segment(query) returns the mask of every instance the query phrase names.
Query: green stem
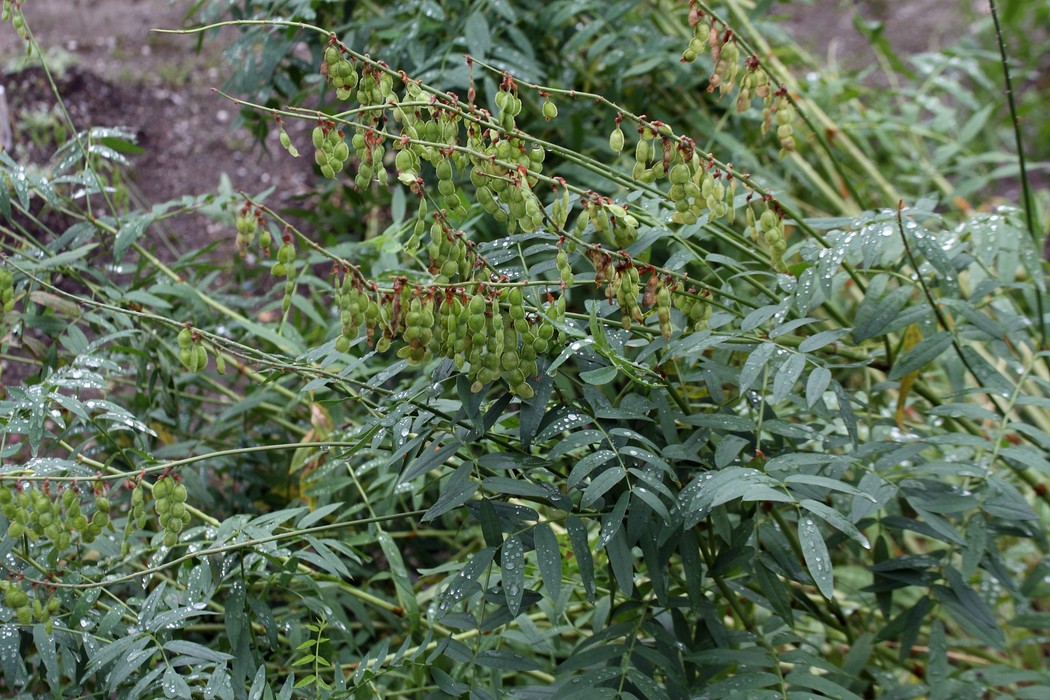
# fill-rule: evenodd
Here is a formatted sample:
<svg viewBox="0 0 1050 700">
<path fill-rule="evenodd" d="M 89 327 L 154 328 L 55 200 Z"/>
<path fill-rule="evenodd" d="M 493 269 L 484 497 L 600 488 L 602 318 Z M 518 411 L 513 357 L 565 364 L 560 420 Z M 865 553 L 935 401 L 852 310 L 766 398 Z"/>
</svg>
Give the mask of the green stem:
<svg viewBox="0 0 1050 700">
<path fill-rule="evenodd" d="M 1006 49 L 999 18 L 996 0 L 988 0 L 995 29 L 995 33 L 1002 64 L 1006 94 L 1012 121 L 1017 153 L 1025 216 L 1026 227 L 1037 251 L 1041 248 L 1042 240 L 1037 228 L 1029 178 L 1028 177 L 1020 118 L 1016 105 Z M 1034 291 L 1037 308 L 1041 348 L 1047 348 L 1047 329 L 1041 285 L 1037 285 Z M 1050 357 L 1046 361 L 1050 367 Z M 1032 274 L 1040 274 L 1037 270 Z"/>
</svg>

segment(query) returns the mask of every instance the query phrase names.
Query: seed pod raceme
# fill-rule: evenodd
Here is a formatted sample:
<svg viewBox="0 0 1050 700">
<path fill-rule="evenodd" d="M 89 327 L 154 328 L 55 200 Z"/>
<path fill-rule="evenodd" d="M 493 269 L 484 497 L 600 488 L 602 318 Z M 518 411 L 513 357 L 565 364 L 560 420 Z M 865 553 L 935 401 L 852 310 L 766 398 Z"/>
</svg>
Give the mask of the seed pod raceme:
<svg viewBox="0 0 1050 700">
<path fill-rule="evenodd" d="M 6 269 L 0 269 L 0 321 L 2 321 L 5 315 L 14 310 L 14 273 Z"/>
<path fill-rule="evenodd" d="M 670 321 L 671 295 L 669 290 L 666 285 L 661 285 L 658 289 L 656 297 L 656 304 L 658 319 L 662 336 L 665 340 L 670 339 L 672 333 L 672 329 Z"/>
<path fill-rule="evenodd" d="M 281 125 L 279 128 L 279 140 L 281 144 L 288 152 L 293 157 L 299 157 L 300 155 L 297 149 L 291 141 L 291 138 Z"/>
</svg>

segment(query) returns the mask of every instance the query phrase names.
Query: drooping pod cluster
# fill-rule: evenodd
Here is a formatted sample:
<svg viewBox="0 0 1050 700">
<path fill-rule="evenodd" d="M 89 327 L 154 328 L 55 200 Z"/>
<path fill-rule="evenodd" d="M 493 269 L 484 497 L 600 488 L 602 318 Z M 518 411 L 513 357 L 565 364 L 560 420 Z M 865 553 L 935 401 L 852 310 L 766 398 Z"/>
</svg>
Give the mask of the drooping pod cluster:
<svg viewBox="0 0 1050 700">
<path fill-rule="evenodd" d="M 664 158 L 664 152 L 670 148 L 670 140 L 664 139 L 661 143 L 656 140 L 659 135 L 655 128 L 643 124 L 638 127 L 639 140 L 635 148 L 635 164 L 632 171 L 632 177 L 644 183 L 651 183 L 663 177 L 667 172 L 669 158 Z"/>
<path fill-rule="evenodd" d="M 406 276 L 381 283 L 337 271 L 333 289 L 341 327 L 334 349 L 346 353 L 361 334 L 381 353 L 395 345 L 397 355 L 413 365 L 448 356 L 468 375 L 475 391 L 501 378 L 520 396 L 528 395 L 538 357 L 558 349 L 557 319 L 564 316 L 565 294 L 541 311 L 534 300 L 526 310 L 527 290 L 481 274 L 487 266 L 467 237 L 455 227 L 468 216 L 473 184 L 477 204 L 509 233 L 545 230 L 563 236 L 556 252 L 557 273 L 563 290 L 576 283 L 570 258 L 577 242 L 586 249 L 609 301 L 620 307 L 623 326 L 648 322 L 670 336 L 675 283 L 624 255 L 594 254 L 588 237 L 610 249 L 625 250 L 637 242 L 640 222 L 654 215 L 591 192 L 576 197 L 563 179 L 542 177 L 546 152 L 541 142 L 518 130 L 515 120 L 523 108 L 515 79 L 505 74 L 495 97 L 494 115 L 476 103 L 473 89 L 464 104 L 453 94 L 433 94 L 419 83 L 355 53 L 356 59 L 333 38 L 325 49 L 325 73 L 334 86 L 361 103 L 344 138 L 331 119 L 322 119 L 312 135 L 324 174 L 334 176 L 352 154 L 359 160 L 356 181 L 360 188 L 386 182 L 388 166 L 393 165 L 399 182 L 418 197 L 418 209 L 403 249 L 431 273 L 411 282 Z M 638 141 L 632 143 L 634 178 L 647 184 L 668 178 L 668 199 L 674 208 L 672 222 L 695 224 L 703 214 L 732 222 L 738 179 L 729 168 L 696 151 L 694 143 L 659 121 L 629 116 L 637 125 Z M 715 55 L 720 90 L 740 82 L 748 93 L 772 102 L 768 77 L 756 61 L 745 61 L 746 74 L 738 78 L 739 50 L 729 30 L 707 21 L 694 24 L 695 37 Z M 289 309 L 297 275 L 291 236 L 285 233 L 273 266 L 274 275 L 287 277 L 283 307 Z M 610 147 L 619 153 L 626 146 L 621 113 L 609 138 Z M 543 117 L 557 118 L 557 107 L 541 92 Z M 564 228 L 576 208 L 574 236 Z M 555 196 L 550 198 L 543 184 L 549 184 Z M 355 77 L 347 79 L 346 65 Z"/>
<path fill-rule="evenodd" d="M 286 314 L 291 305 L 298 273 L 296 262 L 296 252 L 291 233 L 286 231 L 282 236 L 282 245 L 277 249 L 276 260 L 271 269 L 271 274 L 278 278 L 285 277 L 284 296 L 282 302 L 282 309 Z"/>
<path fill-rule="evenodd" d="M 10 21 L 20 38 L 28 42 L 29 38 L 29 34 L 21 9 L 22 0 L 4 0 L 0 6 L 0 19 L 5 22 Z"/>
<path fill-rule="evenodd" d="M 523 398 L 531 398 L 535 392 L 526 380 L 538 373 L 537 358 L 550 352 L 556 330 L 550 318 L 564 318 L 564 296 L 558 302 L 550 301 L 545 315 L 540 316 L 525 309 L 522 287 L 514 286 L 502 294 L 498 292 L 488 295 L 479 289 L 463 307 L 455 330 L 450 333 L 455 335 L 452 358 L 461 369 L 469 361 L 468 377 L 472 382 L 472 391 L 480 391 L 484 385 L 501 377 L 505 380 L 513 393 Z M 501 296 L 506 295 L 506 312 L 502 309 Z"/>
<path fill-rule="evenodd" d="M 695 1 L 690 3 L 688 21 L 694 32 L 688 46 L 683 52 L 682 61 L 692 63 L 709 47 L 714 61 L 714 68 L 709 80 L 708 92 L 718 90 L 720 97 L 730 93 L 737 82 L 741 54 L 732 30 L 705 14 Z M 771 88 L 772 80 L 769 74 L 762 66 L 757 56 L 750 55 L 744 58 L 744 74 L 740 81 L 740 88 L 736 102 L 736 110 L 743 113 L 750 107 L 752 99 L 757 97 L 763 101 L 763 135 L 776 121 L 778 141 L 782 150 L 781 155 L 795 150 L 793 131 L 790 125 L 794 118 L 794 109 L 789 102 L 782 99 L 787 92 L 782 88 L 774 92 Z"/>
<path fill-rule="evenodd" d="M 730 171 L 721 171 L 714 167 L 713 161 L 703 161 L 694 151 L 689 158 L 681 157 L 671 168 L 669 175 L 671 185 L 668 191 L 668 198 L 674 203 L 675 212 L 671 219 L 677 223 L 688 224 L 695 223 L 701 214 L 706 211 L 712 219 L 725 219 L 728 223 L 732 223 L 735 213 L 734 201 L 737 182 Z"/>
<path fill-rule="evenodd" d="M 777 129 L 777 138 L 784 152 L 790 152 L 795 150 L 796 146 L 794 135 L 793 123 L 795 119 L 795 109 L 785 89 L 781 88 L 773 93 L 774 100 L 765 107 L 763 114 L 763 133 L 767 132 L 775 122 Z"/>
<path fill-rule="evenodd" d="M 687 330 L 691 332 L 699 332 L 706 329 L 712 313 L 712 308 L 705 298 L 697 294 L 697 289 L 690 288 L 686 294 L 679 293 L 674 296 L 674 304 L 687 318 L 689 322 Z"/>
<path fill-rule="evenodd" d="M 698 5 L 691 3 L 688 18 L 689 25 L 693 28 L 693 34 L 687 47 L 683 52 L 681 61 L 687 63 L 694 63 L 699 56 L 705 52 L 710 36 L 714 30 L 714 21 L 707 18 Z"/>
<path fill-rule="evenodd" d="M 563 246 L 559 245 L 558 251 L 556 255 L 556 267 L 558 271 L 561 283 L 563 289 L 570 287 L 574 284 L 575 278 L 567 252 Z"/>
<path fill-rule="evenodd" d="M 14 273 L 7 269 L 0 269 L 0 321 L 7 314 L 14 310 Z"/>
<path fill-rule="evenodd" d="M 336 343 L 336 351 L 348 352 L 352 338 L 364 328 L 369 344 L 376 338 L 375 348 L 382 353 L 398 340 L 406 343 L 397 350 L 397 356 L 416 366 L 437 357 L 447 357 L 466 372 L 473 391 L 479 391 L 486 385 L 502 377 L 514 393 L 524 398 L 532 397 L 533 391 L 527 380 L 538 373 L 537 359 L 555 350 L 555 340 L 560 334 L 553 322 L 565 322 L 565 298 L 549 299 L 544 311 L 527 310 L 522 287 L 514 286 L 508 290 L 480 285 L 470 296 L 462 287 L 446 286 L 428 288 L 408 285 L 403 277 L 396 280 L 392 292 L 370 294 L 345 275 L 342 285 L 336 285 L 336 294 L 344 329 Z"/>
<path fill-rule="evenodd" d="M 766 101 L 770 95 L 770 81 L 768 73 L 762 68 L 757 57 L 753 55 L 747 57 L 744 62 L 745 72 L 742 78 L 736 106 L 737 112 L 745 112 L 750 106 L 751 100 L 756 97 Z"/>
<path fill-rule="evenodd" d="M 673 331 L 670 320 L 670 314 L 672 303 L 670 289 L 665 285 L 661 284 L 656 288 L 655 303 L 659 325 L 661 332 L 661 336 L 666 340 L 670 339 Z"/>
<path fill-rule="evenodd" d="M 714 92 L 717 88 L 720 97 L 732 91 L 739 68 L 740 51 L 734 39 L 732 31 L 727 29 L 720 37 L 713 29 L 709 34 L 709 41 L 715 63 L 709 82 L 707 92 Z"/>
<path fill-rule="evenodd" d="M 335 127 L 334 122 L 326 121 L 315 126 L 311 133 L 311 137 L 315 150 L 315 160 L 325 178 L 334 179 L 337 173 L 341 172 L 349 155 L 349 147 L 345 142 L 343 132 Z"/>
<path fill-rule="evenodd" d="M 432 356 L 432 345 L 434 338 L 434 329 L 436 320 L 432 295 L 423 293 L 417 288 L 409 301 L 408 310 L 404 315 L 404 328 L 402 332 L 402 337 L 406 344 L 398 350 L 397 356 L 403 359 L 408 359 L 411 364 L 419 364 L 430 360 Z"/>
<path fill-rule="evenodd" d="M 596 246 L 587 250 L 587 256 L 595 270 L 595 283 L 599 288 L 604 284 L 606 297 L 610 304 L 616 303 L 621 313 L 621 324 L 625 330 L 631 329 L 634 323 L 644 323 L 647 315 L 646 309 L 656 309 L 661 335 L 666 339 L 671 338 L 672 330 L 670 319 L 672 278 L 661 278 L 655 268 L 647 268 L 650 275 L 643 289 L 641 282 L 642 272 L 628 256 L 622 254 L 622 262 L 616 264 L 616 258 Z"/>
<path fill-rule="evenodd" d="M 363 105 L 381 105 L 386 103 L 394 97 L 394 79 L 392 75 L 378 66 L 363 64 L 361 71 L 361 77 L 357 84 L 356 99 Z"/>
<path fill-rule="evenodd" d="M 521 113 L 522 103 L 518 95 L 518 89 L 516 83 L 509 74 L 505 74 L 495 98 L 495 104 L 499 111 L 497 117 L 501 127 L 508 132 L 512 132 L 515 128 L 515 117 Z"/>
<path fill-rule="evenodd" d="M 746 208 L 747 224 L 747 232 L 753 240 L 757 242 L 761 240 L 768 244 L 773 264 L 778 267 L 782 264 L 784 252 L 788 249 L 782 218 L 778 212 L 768 207 L 757 216 L 750 205 Z"/>
<path fill-rule="evenodd" d="M 359 77 L 353 62 L 348 58 L 344 54 L 333 37 L 324 53 L 324 61 L 322 65 L 322 72 L 336 90 L 337 98 L 341 100 L 349 100 L 359 81 Z"/>
<path fill-rule="evenodd" d="M 484 210 L 499 222 L 505 222 L 509 235 L 519 230 L 529 233 L 545 226 L 544 207 L 535 190 L 538 183 L 537 174 L 542 172 L 546 153 L 542 147 L 536 146 L 529 147 L 525 140 L 489 129 L 481 131 L 473 128 L 468 131 L 468 147 L 488 157 L 472 156 L 470 179 L 476 190 L 477 199 Z M 518 99 L 508 92 L 506 101 Z M 561 196 L 567 200 L 567 191 Z M 569 216 L 566 208 L 564 217 Z"/>
<path fill-rule="evenodd" d="M 189 327 L 185 327 L 180 330 L 177 339 L 179 350 L 179 359 L 188 372 L 199 372 L 207 368 L 209 358 L 207 350 L 200 336 Z"/>
<path fill-rule="evenodd" d="M 146 501 L 146 490 L 142 483 L 142 478 L 128 479 L 127 486 L 131 489 L 130 506 L 125 525 L 122 547 L 122 555 L 125 556 L 130 552 L 131 537 L 135 529 L 144 530 L 147 524 Z"/>
<path fill-rule="evenodd" d="M 469 280 L 478 260 L 471 244 L 461 232 L 450 229 L 444 222 L 436 218 L 431 227 L 428 251 L 430 258 L 429 271 L 435 275 L 435 284 L 446 284 L 453 280 L 464 281 Z"/>
<path fill-rule="evenodd" d="M 637 268 L 633 265 L 627 265 L 618 274 L 610 288 L 615 294 L 617 303 L 621 310 L 621 323 L 625 330 L 630 330 L 632 322 L 643 323 L 644 317 L 639 300 L 639 295 L 641 291 L 640 276 Z M 646 291 L 646 298 L 651 306 L 652 293 L 649 288 L 658 284 L 658 276 L 654 274 L 650 278 Z"/>
<path fill-rule="evenodd" d="M 459 218 L 466 218 L 468 201 L 456 183 L 455 173 L 463 171 L 469 164 L 467 156 L 455 148 L 459 145 L 460 117 L 454 110 L 443 108 L 439 102 L 426 100 L 417 84 L 409 82 L 403 100 L 392 109 L 395 120 L 402 123 L 401 139 L 393 145 L 398 152 L 395 161 L 399 180 L 417 194 L 421 193 L 421 182 L 422 162 L 429 162 L 434 168 L 440 194 L 445 208 Z M 402 103 L 428 101 L 432 106 L 412 108 Z"/>
<path fill-rule="evenodd" d="M 368 128 L 358 128 L 351 139 L 351 143 L 359 160 L 358 171 L 355 177 L 355 183 L 359 189 L 367 189 L 374 180 L 385 187 L 389 179 L 383 161 L 385 154 L 384 138 L 374 129 Z M 340 142 L 345 149 L 346 143 L 340 138 Z M 338 155 L 342 155 L 345 151 L 339 148 Z"/>
<path fill-rule="evenodd" d="M 733 89 L 739 68 L 740 51 L 735 41 L 733 31 L 718 22 L 715 18 L 706 16 L 694 2 L 689 11 L 689 23 L 693 30 L 693 34 L 687 47 L 682 54 L 682 62 L 693 63 L 709 46 L 714 64 L 707 91 L 712 92 L 718 89 L 720 98 Z"/>
<path fill-rule="evenodd" d="M 580 235 L 586 228 L 587 224 L 591 225 L 604 243 L 614 248 L 623 249 L 634 243 L 637 237 L 638 220 L 628 212 L 625 207 L 614 203 L 610 198 L 591 194 L 590 198 L 580 199 L 584 207 L 584 211 L 577 220 L 575 230 Z"/>
<path fill-rule="evenodd" d="M 342 328 L 340 336 L 336 341 L 336 351 L 347 352 L 353 339 L 357 337 L 361 327 L 370 328 L 369 342 L 371 342 L 371 333 L 380 315 L 379 305 L 373 296 L 368 293 L 360 282 L 344 269 L 342 277 L 337 279 L 334 285 L 336 304 L 339 311 Z"/>
<path fill-rule="evenodd" d="M 45 632 L 50 634 L 53 627 L 52 617 L 60 610 L 60 601 L 53 593 L 45 601 L 36 595 L 32 596 L 16 582 L 8 580 L 0 580 L 0 590 L 3 594 L 3 602 L 5 606 L 15 612 L 15 618 L 19 624 L 27 626 L 36 621 L 45 625 Z"/>
<path fill-rule="evenodd" d="M 257 234 L 260 248 L 265 256 L 269 257 L 272 238 L 260 209 L 252 207 L 247 201 L 241 208 L 235 221 L 236 233 L 236 244 L 241 259 L 246 257 L 250 246 L 255 243 Z"/>
<path fill-rule="evenodd" d="M 189 521 L 189 517 L 185 503 L 187 499 L 187 490 L 177 477 L 162 475 L 156 482 L 153 488 L 154 506 L 160 526 L 165 530 L 164 539 L 164 546 L 173 547 L 178 541 L 178 536 L 183 528 Z"/>
<path fill-rule="evenodd" d="M 40 489 L 28 484 L 18 484 L 0 487 L 0 510 L 8 520 L 7 537 L 18 539 L 24 536 L 31 542 L 45 540 L 53 545 L 50 558 L 53 564 L 77 537 L 84 543 L 92 543 L 110 523 L 110 505 L 101 482 L 96 482 L 92 490 L 93 500 L 85 504 L 82 499 L 79 487 L 74 484 L 54 492 L 47 481 Z M 84 506 L 91 509 L 90 518 L 84 512 Z"/>
</svg>

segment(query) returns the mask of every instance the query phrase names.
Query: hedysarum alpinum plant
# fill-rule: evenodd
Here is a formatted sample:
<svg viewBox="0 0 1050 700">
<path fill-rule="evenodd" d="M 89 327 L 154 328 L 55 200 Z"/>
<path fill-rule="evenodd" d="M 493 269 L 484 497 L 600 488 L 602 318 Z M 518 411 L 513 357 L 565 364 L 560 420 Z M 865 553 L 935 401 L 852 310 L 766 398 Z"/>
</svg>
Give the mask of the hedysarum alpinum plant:
<svg viewBox="0 0 1050 700">
<path fill-rule="evenodd" d="M 248 192 L 183 204 L 223 218 L 231 235 L 224 281 L 191 257 L 167 264 L 148 248 L 147 229 L 172 209 L 120 212 L 86 145 L 124 137 L 114 132 L 82 132 L 50 171 L 25 169 L 4 154 L 1 208 L 11 234 L 0 273 L 4 351 L 41 370 L 0 400 L 4 567 L 0 663 L 5 687 L 22 696 L 76 692 L 138 697 L 804 698 L 1037 696 L 1049 687 L 1040 632 L 1047 589 L 1048 367 L 1042 309 L 1046 291 L 1032 211 L 946 209 L 931 198 L 887 201 L 887 182 L 845 183 L 843 173 L 885 171 L 852 134 L 810 129 L 833 107 L 801 92 L 736 1 L 722 12 L 698 1 L 623 11 L 652 20 L 653 35 L 671 39 L 666 63 L 700 75 L 724 135 L 586 90 L 520 75 L 486 53 L 481 13 L 470 14 L 462 34 L 481 49 L 462 59 L 462 89 L 454 90 L 366 54 L 350 35 L 296 20 L 233 20 L 264 53 L 281 46 L 315 60 L 301 87 L 323 94 L 319 108 L 225 96 L 270 123 L 285 154 L 320 175 L 318 207 L 346 207 L 355 226 L 335 232 Z M 31 203 L 53 197 L 74 223 L 61 232 L 36 231 Z M 92 263 L 100 251 L 136 274 L 114 281 Z M 601 21 L 585 17 L 573 29 L 600 40 Z M 755 151 L 727 158 L 741 138 Z M 374 21 L 398 21 L 400 6 Z"/>
</svg>

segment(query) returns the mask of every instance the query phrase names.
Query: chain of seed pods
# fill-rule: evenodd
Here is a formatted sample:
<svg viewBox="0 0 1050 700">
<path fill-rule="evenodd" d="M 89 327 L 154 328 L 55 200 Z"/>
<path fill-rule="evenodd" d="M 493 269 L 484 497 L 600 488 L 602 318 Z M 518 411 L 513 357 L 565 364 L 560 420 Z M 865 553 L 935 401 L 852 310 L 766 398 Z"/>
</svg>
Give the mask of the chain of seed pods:
<svg viewBox="0 0 1050 700">
<path fill-rule="evenodd" d="M 77 482 L 53 491 L 51 482 L 45 481 L 38 486 L 33 483 L 16 481 L 0 485 L 0 511 L 8 521 L 7 536 L 13 540 L 25 540 L 29 542 L 46 542 L 49 546 L 48 563 L 53 567 L 57 566 L 71 545 L 78 540 L 86 545 L 94 542 L 111 523 L 110 514 L 111 505 L 102 482 L 97 480 L 89 490 L 91 498 L 86 504 Z M 45 599 L 41 597 L 39 589 L 32 597 L 17 581 L 5 580 L 0 582 L 5 605 L 13 610 L 19 623 L 27 626 L 34 621 L 43 623 L 50 632 L 53 616 L 59 608 L 59 600 L 52 595 Z M 90 509 L 90 518 L 84 511 L 85 507 Z"/>
<path fill-rule="evenodd" d="M 316 161 L 327 177 L 342 170 L 352 148 L 359 162 L 355 181 L 360 188 L 388 183 L 386 156 L 391 150 L 398 181 L 418 197 L 418 208 L 405 251 L 413 256 L 423 249 L 429 256 L 430 285 L 398 279 L 387 289 L 337 266 L 333 289 L 342 327 L 335 350 L 346 353 L 362 331 L 367 342 L 383 353 L 399 340 L 398 356 L 416 365 L 436 356 L 448 356 L 467 369 L 475 390 L 501 377 L 521 396 L 531 390 L 516 370 L 528 378 L 536 357 L 554 350 L 562 339 L 553 325 L 564 318 L 565 296 L 547 301 L 547 314 L 535 300 L 526 307 L 521 290 L 506 293 L 483 272 L 488 268 L 470 240 L 450 222 L 467 217 L 470 199 L 460 185 L 469 179 L 477 204 L 510 234 L 545 229 L 563 234 L 555 258 L 562 291 L 574 285 L 573 260 L 588 259 L 595 270 L 595 283 L 620 310 L 622 326 L 629 329 L 654 313 L 662 336 L 672 335 L 670 309 L 676 305 L 687 318 L 686 328 L 699 328 L 711 314 L 708 295 L 682 294 L 676 280 L 621 253 L 638 239 L 639 220 L 628 207 L 591 191 L 577 198 L 580 208 L 569 236 L 566 227 L 574 209 L 568 185 L 560 178 L 545 180 L 555 195 L 548 210 L 537 193 L 546 152 L 516 128 L 516 119 L 523 107 L 515 79 L 504 73 L 491 114 L 470 101 L 464 108 L 455 95 L 433 95 L 402 73 L 400 94 L 385 64 L 353 56 L 333 36 L 326 47 L 322 72 L 342 99 L 360 103 L 349 146 L 334 119 L 322 119 L 312 133 Z M 675 207 L 670 221 L 688 226 L 705 214 L 709 220 L 735 221 L 739 176 L 696 150 L 691 138 L 676 136 L 668 125 L 638 116 L 632 177 L 645 184 L 668 180 L 667 199 Z M 767 196 L 753 202 L 750 187 L 745 208 L 750 236 L 768 246 L 772 260 L 778 266 L 787 247 L 781 213 Z M 776 121 L 781 140 L 790 138 L 791 105 L 782 91 L 771 91 L 766 73 L 753 61 L 747 60 L 741 88 L 767 102 L 767 121 Z M 734 83 L 739 55 L 730 32 L 719 33 L 713 23 L 696 18 L 694 38 L 717 54 L 722 86 Z M 286 230 L 272 267 L 273 276 L 286 278 L 283 308 L 289 310 L 297 272 L 293 238 Z M 620 114 L 609 138 L 610 149 L 620 154 L 627 144 Z M 558 109 L 542 91 L 544 118 L 555 119 Z M 252 225 L 243 223 L 237 233 L 249 246 Z M 400 124 L 400 137 L 390 137 L 391 124 Z M 583 256 L 574 255 L 578 240 L 584 247 Z M 282 145 L 292 147 L 282 127 Z M 267 231 L 255 217 L 254 229 Z"/>
<path fill-rule="evenodd" d="M 166 547 L 173 547 L 178 541 L 178 535 L 189 521 L 189 517 L 185 503 L 187 499 L 187 489 L 176 476 L 163 475 L 154 483 L 153 490 L 154 507 L 160 525 L 165 531 L 163 542 Z"/>
<path fill-rule="evenodd" d="M 695 2 L 690 2 L 689 21 L 694 33 L 682 55 L 682 62 L 692 63 L 709 48 L 714 62 L 713 70 L 709 79 L 708 92 L 718 90 L 720 97 L 730 93 L 735 86 L 741 68 L 740 59 L 741 55 L 732 30 L 704 13 Z M 795 118 L 795 109 L 783 89 L 773 91 L 769 74 L 763 69 L 757 56 L 746 56 L 743 63 L 744 74 L 740 81 L 740 89 L 736 102 L 737 112 L 743 112 L 750 108 L 752 100 L 756 98 L 763 101 L 763 123 L 762 132 L 764 136 L 775 121 L 777 125 L 777 137 L 783 153 L 794 151 L 796 146 L 791 125 Z"/>
</svg>

